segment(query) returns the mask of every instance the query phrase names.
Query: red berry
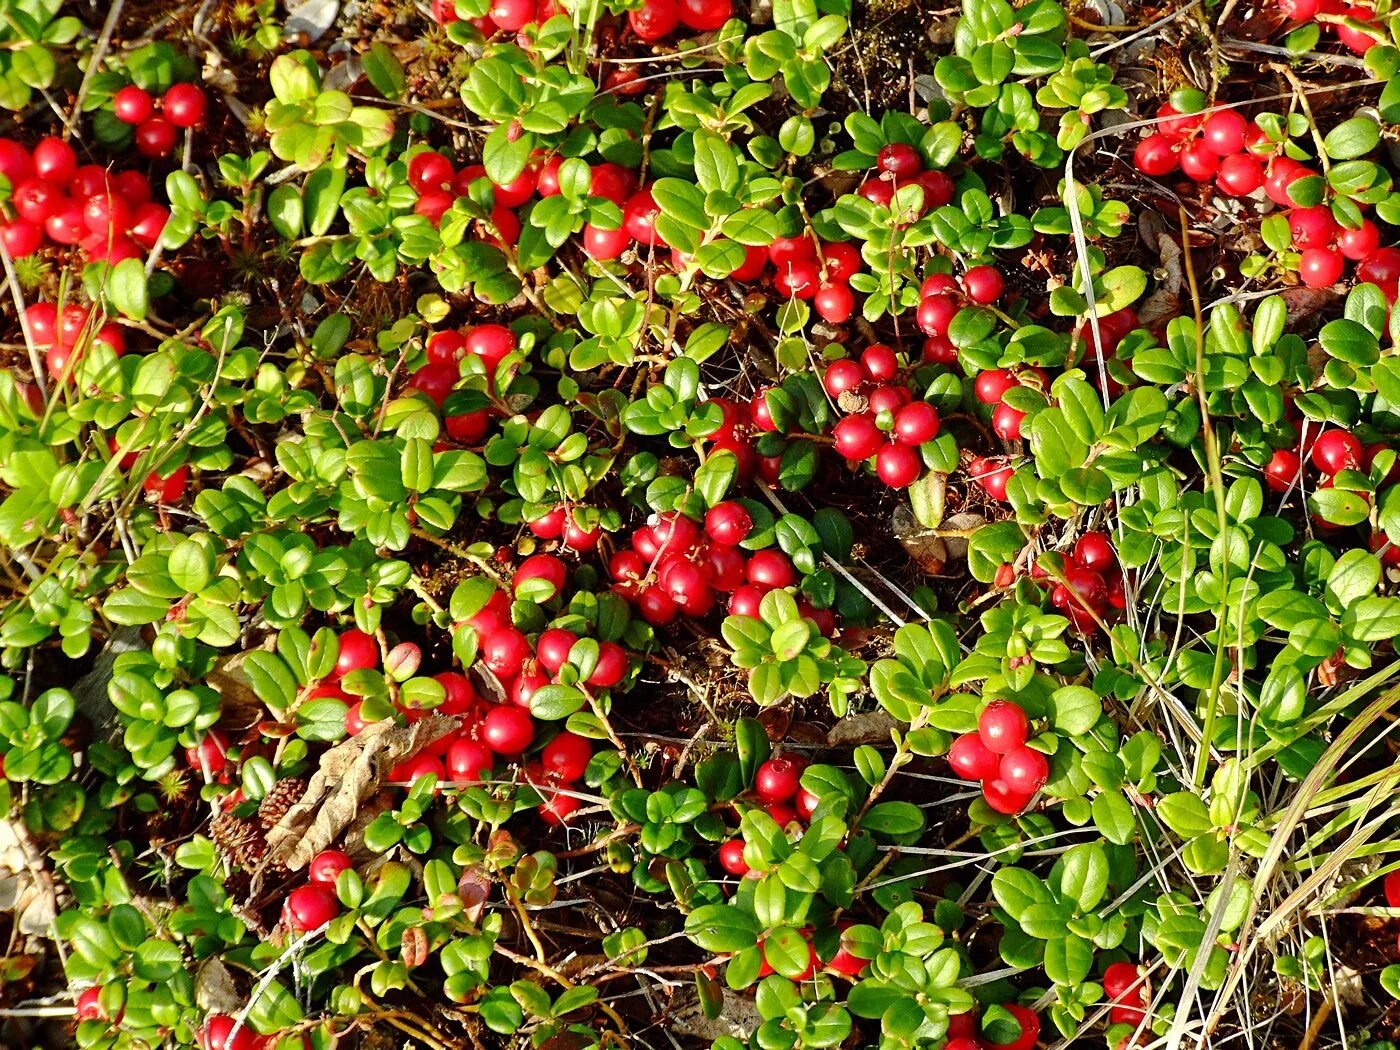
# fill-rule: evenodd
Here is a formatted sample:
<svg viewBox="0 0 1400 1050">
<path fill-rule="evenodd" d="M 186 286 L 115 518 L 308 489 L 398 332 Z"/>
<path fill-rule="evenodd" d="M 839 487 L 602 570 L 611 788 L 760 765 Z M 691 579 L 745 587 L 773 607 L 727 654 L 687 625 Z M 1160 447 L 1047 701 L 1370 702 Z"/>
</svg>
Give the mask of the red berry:
<svg viewBox="0 0 1400 1050">
<path fill-rule="evenodd" d="M 876 162 L 880 170 L 900 177 L 915 176 L 924 169 L 923 158 L 913 146 L 897 142 L 885 145 L 878 152 Z"/>
<path fill-rule="evenodd" d="M 1022 744 L 1012 748 L 1001 757 L 999 767 L 999 779 L 1014 792 L 1030 795 L 1042 788 L 1048 778 L 1049 769 L 1047 760 L 1042 753 Z"/>
<path fill-rule="evenodd" d="M 750 583 L 769 589 L 784 588 L 795 584 L 797 580 L 791 561 L 780 551 L 771 548 L 756 552 L 750 560 L 747 569 L 747 577 Z"/>
<path fill-rule="evenodd" d="M 1111 1001 L 1140 1005 L 1143 982 L 1136 965 L 1129 962 L 1120 961 L 1112 963 L 1106 968 L 1102 981 L 1105 994 Z"/>
<path fill-rule="evenodd" d="M 993 700 L 982 712 L 978 720 L 978 732 L 983 744 L 995 754 L 1003 755 L 1015 747 L 1024 744 L 1029 734 L 1029 722 L 1022 708 L 1016 704 L 1006 700 Z"/>
<path fill-rule="evenodd" d="M 923 467 L 922 459 L 914 448 L 894 442 L 888 442 L 880 448 L 876 456 L 876 474 L 889 487 L 899 489 L 908 487 L 921 475 Z"/>
<path fill-rule="evenodd" d="M 1264 183 L 1264 171 L 1262 163 L 1256 158 L 1245 153 L 1241 153 L 1222 158 L 1216 177 L 1217 187 L 1224 193 L 1231 196 L 1240 197 L 1246 196 L 1256 191 Z"/>
<path fill-rule="evenodd" d="M 896 187 L 892 181 L 877 176 L 866 180 L 857 187 L 857 193 L 872 203 L 882 206 L 887 207 L 891 204 Z"/>
<path fill-rule="evenodd" d="M 821 287 L 818 262 L 813 258 L 792 261 L 778 266 L 773 279 L 774 288 L 778 293 L 787 298 L 812 299 Z"/>
<path fill-rule="evenodd" d="M 42 224 L 69 201 L 61 189 L 49 181 L 41 179 L 30 179 L 15 188 L 12 198 L 12 202 L 20 218 L 29 222 Z"/>
<path fill-rule="evenodd" d="M 956 187 L 954 182 L 944 171 L 930 170 L 919 173 L 913 180 L 924 189 L 924 209 L 929 210 L 947 205 L 952 201 Z"/>
<path fill-rule="evenodd" d="M 623 226 L 613 230 L 604 229 L 588 222 L 584 228 L 582 234 L 582 246 L 586 255 L 597 261 L 608 261 L 618 258 L 632 243 L 632 236 Z"/>
<path fill-rule="evenodd" d="M 824 243 L 821 248 L 821 254 L 826 270 L 826 279 L 831 282 L 844 283 L 860 270 L 862 262 L 859 250 L 849 242 L 836 242 L 832 243 Z"/>
<path fill-rule="evenodd" d="M 166 119 L 176 127 L 184 129 L 201 127 L 205 121 L 208 104 L 207 98 L 203 90 L 193 83 L 176 83 L 168 89 L 162 101 L 162 112 Z"/>
<path fill-rule="evenodd" d="M 1362 461 L 1363 451 L 1361 443 L 1353 434 L 1344 430 L 1335 429 L 1327 431 L 1320 435 L 1312 447 L 1310 457 L 1314 466 L 1325 474 L 1331 476 L 1344 469 L 1357 469 Z"/>
<path fill-rule="evenodd" d="M 43 230 L 39 224 L 22 219 L 18 219 L 0 224 L 0 243 L 11 258 L 23 258 L 37 252 L 43 245 Z"/>
<path fill-rule="evenodd" d="M 534 722 L 528 711 L 516 706 L 498 705 L 488 711 L 481 724 L 481 740 L 496 754 L 511 756 L 517 755 L 529 748 L 534 736 Z"/>
<path fill-rule="evenodd" d="M 1394 908 L 1400 908 L 1400 869 L 1387 874 L 1384 881 L 1384 894 L 1387 906 Z"/>
<path fill-rule="evenodd" d="M 570 652 L 579 638 L 574 632 L 561 628 L 551 628 L 540 635 L 536 643 L 536 657 L 541 666 L 552 674 L 556 674 L 568 661 Z"/>
<path fill-rule="evenodd" d="M 893 433 L 897 441 L 910 446 L 919 446 L 937 437 L 940 429 L 940 419 L 937 409 L 926 401 L 915 401 L 899 409 L 895 414 L 894 429 Z"/>
<path fill-rule="evenodd" d="M 1298 162 L 1286 157 L 1279 157 L 1274 160 L 1269 169 L 1264 183 L 1266 194 L 1274 203 L 1282 207 L 1291 207 L 1295 204 L 1288 191 L 1293 182 L 1305 177 L 1312 177 L 1315 173 Z"/>
<path fill-rule="evenodd" d="M 983 782 L 983 796 L 990 808 L 997 812 L 1008 815 L 1022 813 L 1030 803 L 1032 796 L 1015 790 L 999 779 L 990 779 Z"/>
<path fill-rule="evenodd" d="M 1157 116 L 1160 122 L 1159 128 L 1160 132 L 1174 138 L 1185 138 L 1200 127 L 1204 118 L 1199 114 L 1184 113 L 1169 102 L 1158 107 Z"/>
<path fill-rule="evenodd" d="M 259 1050 L 262 1040 L 254 1030 L 245 1023 L 240 1023 L 236 1017 L 222 1014 L 209 1015 L 199 1033 L 200 1050 Z"/>
<path fill-rule="evenodd" d="M 645 0 L 643 6 L 628 13 L 629 24 L 637 37 L 644 42 L 654 42 L 671 34 L 680 23 L 680 10 L 675 0 Z"/>
<path fill-rule="evenodd" d="M 497 677 L 508 678 L 514 676 L 530 654 L 528 642 L 520 631 L 512 627 L 501 627 L 487 635 L 480 641 L 480 659 Z"/>
<path fill-rule="evenodd" d="M 623 224 L 628 233 L 637 243 L 645 245 L 655 245 L 660 241 L 655 229 L 655 222 L 660 213 L 660 207 L 656 204 L 650 186 L 638 190 L 629 197 L 623 209 Z"/>
<path fill-rule="evenodd" d="M 569 819 L 583 804 L 581 800 L 574 795 L 563 792 L 555 792 L 547 795 L 537 810 L 542 819 L 549 825 L 558 826 L 566 823 Z"/>
<path fill-rule="evenodd" d="M 34 148 L 32 156 L 33 169 L 36 176 L 59 186 L 65 185 L 72 180 L 78 169 L 78 158 L 73 148 L 60 138 L 52 136 L 40 140 Z"/>
<path fill-rule="evenodd" d="M 1284 492 L 1296 485 L 1301 469 L 1301 459 L 1295 451 L 1285 449 L 1275 451 L 1264 469 L 1265 481 L 1269 488 L 1276 492 Z"/>
<path fill-rule="evenodd" d="M 586 552 L 596 549 L 602 537 L 602 530 L 600 525 L 587 529 L 579 525 L 575 517 L 570 513 L 565 523 L 562 538 L 564 546 L 573 551 Z"/>
<path fill-rule="evenodd" d="M 1345 228 L 1340 231 L 1337 240 L 1338 247 L 1345 258 L 1354 261 L 1364 260 L 1372 256 L 1379 248 L 1380 236 L 1378 228 L 1370 220 L 1363 220 L 1358 228 Z"/>
<path fill-rule="evenodd" d="M 760 607 L 764 589 L 756 585 L 746 584 L 736 588 L 730 596 L 727 606 L 728 615 L 746 616 L 752 618 L 758 618 L 760 614 Z"/>
<path fill-rule="evenodd" d="M 356 628 L 350 628 L 338 635 L 338 657 L 331 677 L 337 679 L 355 670 L 374 668 L 378 665 L 380 658 L 379 645 L 374 637 Z"/>
<path fill-rule="evenodd" d="M 704 527 L 706 533 L 714 542 L 728 546 L 733 546 L 743 542 L 753 529 L 752 517 L 743 505 L 736 501 L 724 501 L 711 508 L 705 515 Z"/>
<path fill-rule="evenodd" d="M 170 217 L 170 212 L 165 206 L 151 202 L 147 202 L 136 207 L 129 232 L 133 240 L 148 251 L 155 248 Z"/>
<path fill-rule="evenodd" d="M 867 415 L 854 415 L 845 417 L 837 423 L 833 431 L 834 446 L 839 454 L 850 461 L 859 461 L 867 459 L 876 454 L 884 444 L 885 438 L 871 417 Z"/>
<path fill-rule="evenodd" d="M 540 757 L 541 764 L 545 771 L 567 784 L 582 779 L 592 755 L 592 745 L 588 739 L 567 731 L 562 731 L 549 741 L 542 750 Z"/>
<path fill-rule="evenodd" d="M 798 790 L 803 764 L 783 756 L 766 760 L 757 770 L 755 776 L 754 791 L 758 798 L 767 803 L 783 803 L 793 798 Z"/>
<path fill-rule="evenodd" d="M 137 125 L 134 138 L 137 149 L 142 155 L 151 159 L 160 159 L 170 156 L 175 149 L 178 133 L 174 125 L 162 117 L 151 117 Z"/>
<path fill-rule="evenodd" d="M 590 685 L 599 688 L 611 688 L 621 683 L 630 668 L 630 662 L 625 650 L 615 642 L 605 641 L 599 643 L 599 651 L 595 667 L 586 681 Z"/>
<path fill-rule="evenodd" d="M 898 360 L 894 350 L 883 344 L 876 343 L 869 346 L 861 353 L 860 364 L 869 380 L 879 383 L 886 383 L 893 379 L 898 371 Z"/>
<path fill-rule="evenodd" d="M 1339 229 L 1330 209 L 1326 204 L 1316 206 L 1295 208 L 1287 216 L 1294 246 L 1300 249 L 1323 248 L 1331 244 Z"/>
<path fill-rule="evenodd" d="M 948 754 L 949 765 L 961 778 L 968 780 L 980 780 L 996 777 L 1000 766 L 1000 758 L 983 743 L 978 733 L 967 733 L 955 738 Z"/>
<path fill-rule="evenodd" d="M 1000 272 L 990 265 L 979 265 L 968 270 L 963 277 L 963 285 L 969 298 L 975 303 L 986 305 L 996 302 L 1002 295 L 1004 288 L 1004 281 Z"/>
<path fill-rule="evenodd" d="M 77 997 L 75 1005 L 75 1016 L 78 1021 L 85 1021 L 105 1019 L 105 1014 L 100 1003 L 101 988 L 93 986 L 83 990 Z"/>
<path fill-rule="evenodd" d="M 338 849 L 326 849 L 315 855 L 308 865 L 308 876 L 312 882 L 334 885 L 340 873 L 353 868 L 353 863 L 348 854 Z"/>
<path fill-rule="evenodd" d="M 534 580 L 542 580 L 550 585 L 548 590 L 533 588 L 529 589 L 530 599 L 539 603 L 551 601 L 563 590 L 567 576 L 567 567 L 561 559 L 553 555 L 539 553 L 524 560 L 517 571 L 513 584 L 513 593 L 520 598 L 527 583 Z"/>
<path fill-rule="evenodd" d="M 919 327 L 927 336 L 945 336 L 951 323 L 959 308 L 955 300 L 949 295 L 940 294 L 923 299 L 916 312 L 916 320 Z"/>
<path fill-rule="evenodd" d="M 1118 563 L 1109 538 L 1102 532 L 1089 532 L 1078 538 L 1073 551 L 1073 559 L 1080 567 L 1100 573 L 1110 570 Z"/>
<path fill-rule="evenodd" d="M 1028 1008 L 1012 1003 L 1006 1003 L 1003 1007 L 1015 1016 L 1022 1029 L 1019 1037 L 1010 1043 L 999 1044 L 999 1050 L 1033 1050 L 1037 1043 L 1040 1029 L 1040 1021 L 1038 1015 Z"/>
<path fill-rule="evenodd" d="M 1195 140 L 1186 145 L 1181 151 L 1179 162 L 1182 172 L 1196 182 L 1205 182 L 1214 178 L 1219 167 L 1220 156 L 1203 141 Z"/>
<path fill-rule="evenodd" d="M 710 32 L 721 28 L 733 15 L 732 0 L 679 0 L 679 16 L 682 23 L 697 32 Z"/>
<path fill-rule="evenodd" d="M 0 174 L 4 175 L 12 187 L 17 186 L 31 177 L 34 173 L 33 161 L 30 153 L 23 145 L 11 138 L 0 138 Z"/>
<path fill-rule="evenodd" d="M 466 356 L 466 336 L 454 329 L 448 329 L 447 332 L 434 332 L 423 345 L 423 349 L 427 351 L 428 361 L 434 364 L 455 364 Z"/>
<path fill-rule="evenodd" d="M 1164 133 L 1156 133 L 1141 140 L 1135 148 L 1134 165 L 1140 172 L 1151 177 L 1159 177 L 1167 175 L 1178 167 L 1179 159 L 1176 142 Z"/>
<path fill-rule="evenodd" d="M 494 757 L 490 748 L 482 742 L 464 737 L 460 737 L 451 743 L 445 755 L 445 770 L 454 782 L 477 783 L 488 778 L 494 764 Z"/>
<path fill-rule="evenodd" d="M 1000 460 L 983 459 L 979 457 L 973 460 L 969 467 L 970 476 L 988 495 L 995 499 L 1005 501 L 1007 497 L 1007 486 L 1014 473 L 1013 469 Z"/>
<path fill-rule="evenodd" d="M 1400 248 L 1383 246 L 1358 266 L 1356 272 L 1358 281 L 1373 284 L 1381 289 L 1388 301 L 1394 302 L 1397 296 L 1397 286 L 1400 286 Z"/>
<path fill-rule="evenodd" d="M 842 283 L 833 283 L 819 285 L 813 300 L 815 310 L 823 319 L 832 324 L 842 324 L 849 320 L 854 310 L 855 301 L 853 293 L 847 285 Z"/>
<path fill-rule="evenodd" d="M 1008 369 L 988 369 L 978 373 L 974 385 L 974 393 L 978 400 L 985 404 L 998 405 L 1006 393 L 1020 384 Z"/>
<path fill-rule="evenodd" d="M 1299 259 L 1299 273 L 1304 285 L 1311 288 L 1322 288 L 1331 286 L 1341 279 L 1344 268 L 1344 261 L 1339 252 L 1330 248 L 1311 248 L 1302 252 Z"/>
<path fill-rule="evenodd" d="M 1246 132 L 1248 124 L 1244 116 L 1234 110 L 1224 110 L 1214 113 L 1206 118 L 1202 126 L 1202 139 L 1206 146 L 1222 158 L 1239 153 L 1244 149 Z"/>
<path fill-rule="evenodd" d="M 829 363 L 823 375 L 823 385 L 829 395 L 834 398 L 845 392 L 859 389 L 866 379 L 864 370 L 858 362 L 844 358 Z"/>
<path fill-rule="evenodd" d="M 1375 35 L 1352 27 L 1344 23 L 1334 23 L 1332 27 L 1336 33 L 1338 40 L 1355 53 L 1363 56 L 1379 42 Z M 1373 26 L 1374 11 L 1364 6 L 1351 6 L 1343 9 L 1340 13 L 1365 24 Z"/>
<path fill-rule="evenodd" d="M 718 852 L 718 857 L 721 867 L 728 873 L 735 876 L 742 877 L 748 873 L 750 869 L 744 858 L 744 841 L 738 838 L 729 840 L 722 844 Z"/>
<path fill-rule="evenodd" d="M 1322 0 L 1278 0 L 1278 7 L 1281 13 L 1289 20 L 1295 22 L 1310 22 L 1315 18 L 1322 8 Z"/>
<path fill-rule="evenodd" d="M 537 20 L 537 7 L 536 0 L 493 0 L 487 14 L 490 21 L 500 28 L 511 33 L 519 32 L 524 26 Z"/>
<path fill-rule="evenodd" d="M 340 904 L 333 887 L 319 882 L 314 882 L 298 887 L 291 891 L 284 905 L 282 920 L 293 932 L 304 933 L 319 930 L 340 914 Z"/>
<path fill-rule="evenodd" d="M 410 186 L 420 194 L 432 190 L 443 190 L 452 186 L 455 174 L 454 166 L 448 158 L 433 150 L 426 150 L 416 154 L 409 159 L 407 166 L 407 176 Z"/>
<path fill-rule="evenodd" d="M 1018 411 L 1008 404 L 1002 402 L 996 406 L 992 419 L 992 429 L 1001 438 L 1008 441 L 1020 440 L 1022 434 L 1022 422 L 1026 416 L 1025 412 Z"/>
<path fill-rule="evenodd" d="M 164 476 L 152 471 L 143 482 L 144 492 L 157 497 L 160 502 L 169 504 L 177 501 L 184 495 L 190 472 L 188 465 L 182 465 Z"/>
</svg>

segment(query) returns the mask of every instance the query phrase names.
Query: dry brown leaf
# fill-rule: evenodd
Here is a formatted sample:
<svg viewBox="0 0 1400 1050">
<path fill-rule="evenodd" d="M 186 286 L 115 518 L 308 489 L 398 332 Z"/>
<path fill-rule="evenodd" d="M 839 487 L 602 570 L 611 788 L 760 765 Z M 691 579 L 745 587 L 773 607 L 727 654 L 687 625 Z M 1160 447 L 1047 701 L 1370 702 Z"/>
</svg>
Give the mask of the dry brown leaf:
<svg viewBox="0 0 1400 1050">
<path fill-rule="evenodd" d="M 862 744 L 889 744 L 891 733 L 899 724 L 890 714 L 882 710 L 875 710 L 848 716 L 835 724 L 828 732 L 826 742 L 829 747 L 851 747 Z"/>
<path fill-rule="evenodd" d="M 311 778 L 306 793 L 267 834 L 270 862 L 280 862 L 293 872 L 304 868 L 313 856 L 330 845 L 354 821 L 364 802 L 372 796 L 393 767 L 458 727 L 461 720 L 455 716 L 431 715 L 409 726 L 399 726 L 387 720 L 374 723 L 358 735 L 335 746 L 322 756 L 319 768 Z"/>
<path fill-rule="evenodd" d="M 218 956 L 211 956 L 200 965 L 195 978 L 195 997 L 197 1005 L 209 1013 L 236 1013 L 246 1002 L 246 997 L 239 994 L 230 971 Z"/>
</svg>

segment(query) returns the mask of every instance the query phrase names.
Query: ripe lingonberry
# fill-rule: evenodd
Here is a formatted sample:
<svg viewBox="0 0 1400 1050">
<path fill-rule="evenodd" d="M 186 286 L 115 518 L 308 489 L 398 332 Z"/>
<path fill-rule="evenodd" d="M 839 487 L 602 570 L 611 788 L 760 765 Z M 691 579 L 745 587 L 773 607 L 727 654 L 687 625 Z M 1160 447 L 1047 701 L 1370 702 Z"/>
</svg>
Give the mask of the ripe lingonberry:
<svg viewBox="0 0 1400 1050">
<path fill-rule="evenodd" d="M 1014 747 L 1024 744 L 1029 732 L 1029 722 L 1023 709 L 1012 701 L 994 700 L 980 713 L 978 721 L 978 732 L 983 744 L 995 754 L 1003 755 Z"/>
</svg>

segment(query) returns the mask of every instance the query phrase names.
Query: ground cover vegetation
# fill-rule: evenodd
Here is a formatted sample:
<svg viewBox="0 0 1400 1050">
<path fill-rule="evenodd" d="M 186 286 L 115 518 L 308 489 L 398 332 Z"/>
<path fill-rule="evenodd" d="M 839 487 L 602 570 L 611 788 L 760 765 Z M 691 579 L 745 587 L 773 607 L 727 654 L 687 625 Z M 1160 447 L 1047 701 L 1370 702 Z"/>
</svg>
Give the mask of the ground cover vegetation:
<svg viewBox="0 0 1400 1050">
<path fill-rule="evenodd" d="M 1400 20 L 1386 0 L 1147 3 L 969 0 L 954 8 L 886 0 L 494 0 L 123 3 L 0 0 L 0 815 L 0 1044 L 95 1048 L 655 1047 L 1030 1050 L 1034 1047 L 1392 1047 L 1400 1036 L 1400 757 L 1391 733 L 1400 711 L 1400 190 Z"/>
</svg>

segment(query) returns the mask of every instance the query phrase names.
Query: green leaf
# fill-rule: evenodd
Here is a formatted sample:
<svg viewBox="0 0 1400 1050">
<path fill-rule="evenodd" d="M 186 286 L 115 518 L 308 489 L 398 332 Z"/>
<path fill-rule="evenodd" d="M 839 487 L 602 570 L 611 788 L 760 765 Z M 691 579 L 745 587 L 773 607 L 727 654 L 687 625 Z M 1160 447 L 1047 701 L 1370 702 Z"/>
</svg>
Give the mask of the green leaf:
<svg viewBox="0 0 1400 1050">
<path fill-rule="evenodd" d="M 107 292 L 114 306 L 122 315 L 137 320 L 145 320 L 149 305 L 147 279 L 144 260 L 139 258 L 129 258 L 118 262 L 112 270 L 107 286 Z"/>
<path fill-rule="evenodd" d="M 1361 157 L 1375 149 L 1380 140 L 1380 129 L 1376 122 L 1368 117 L 1356 116 L 1333 128 L 1326 136 L 1323 144 L 1329 156 L 1336 160 L 1348 160 Z"/>
<path fill-rule="evenodd" d="M 386 99 L 396 100 L 402 96 L 406 87 L 406 77 L 402 64 L 386 44 L 378 42 L 362 56 L 362 64 L 365 74 L 373 85 Z"/>
<path fill-rule="evenodd" d="M 691 912 L 685 923 L 685 931 L 690 940 L 706 951 L 729 953 L 754 946 L 758 941 L 760 931 L 753 914 L 729 904 L 715 904 L 700 907 Z"/>
</svg>

